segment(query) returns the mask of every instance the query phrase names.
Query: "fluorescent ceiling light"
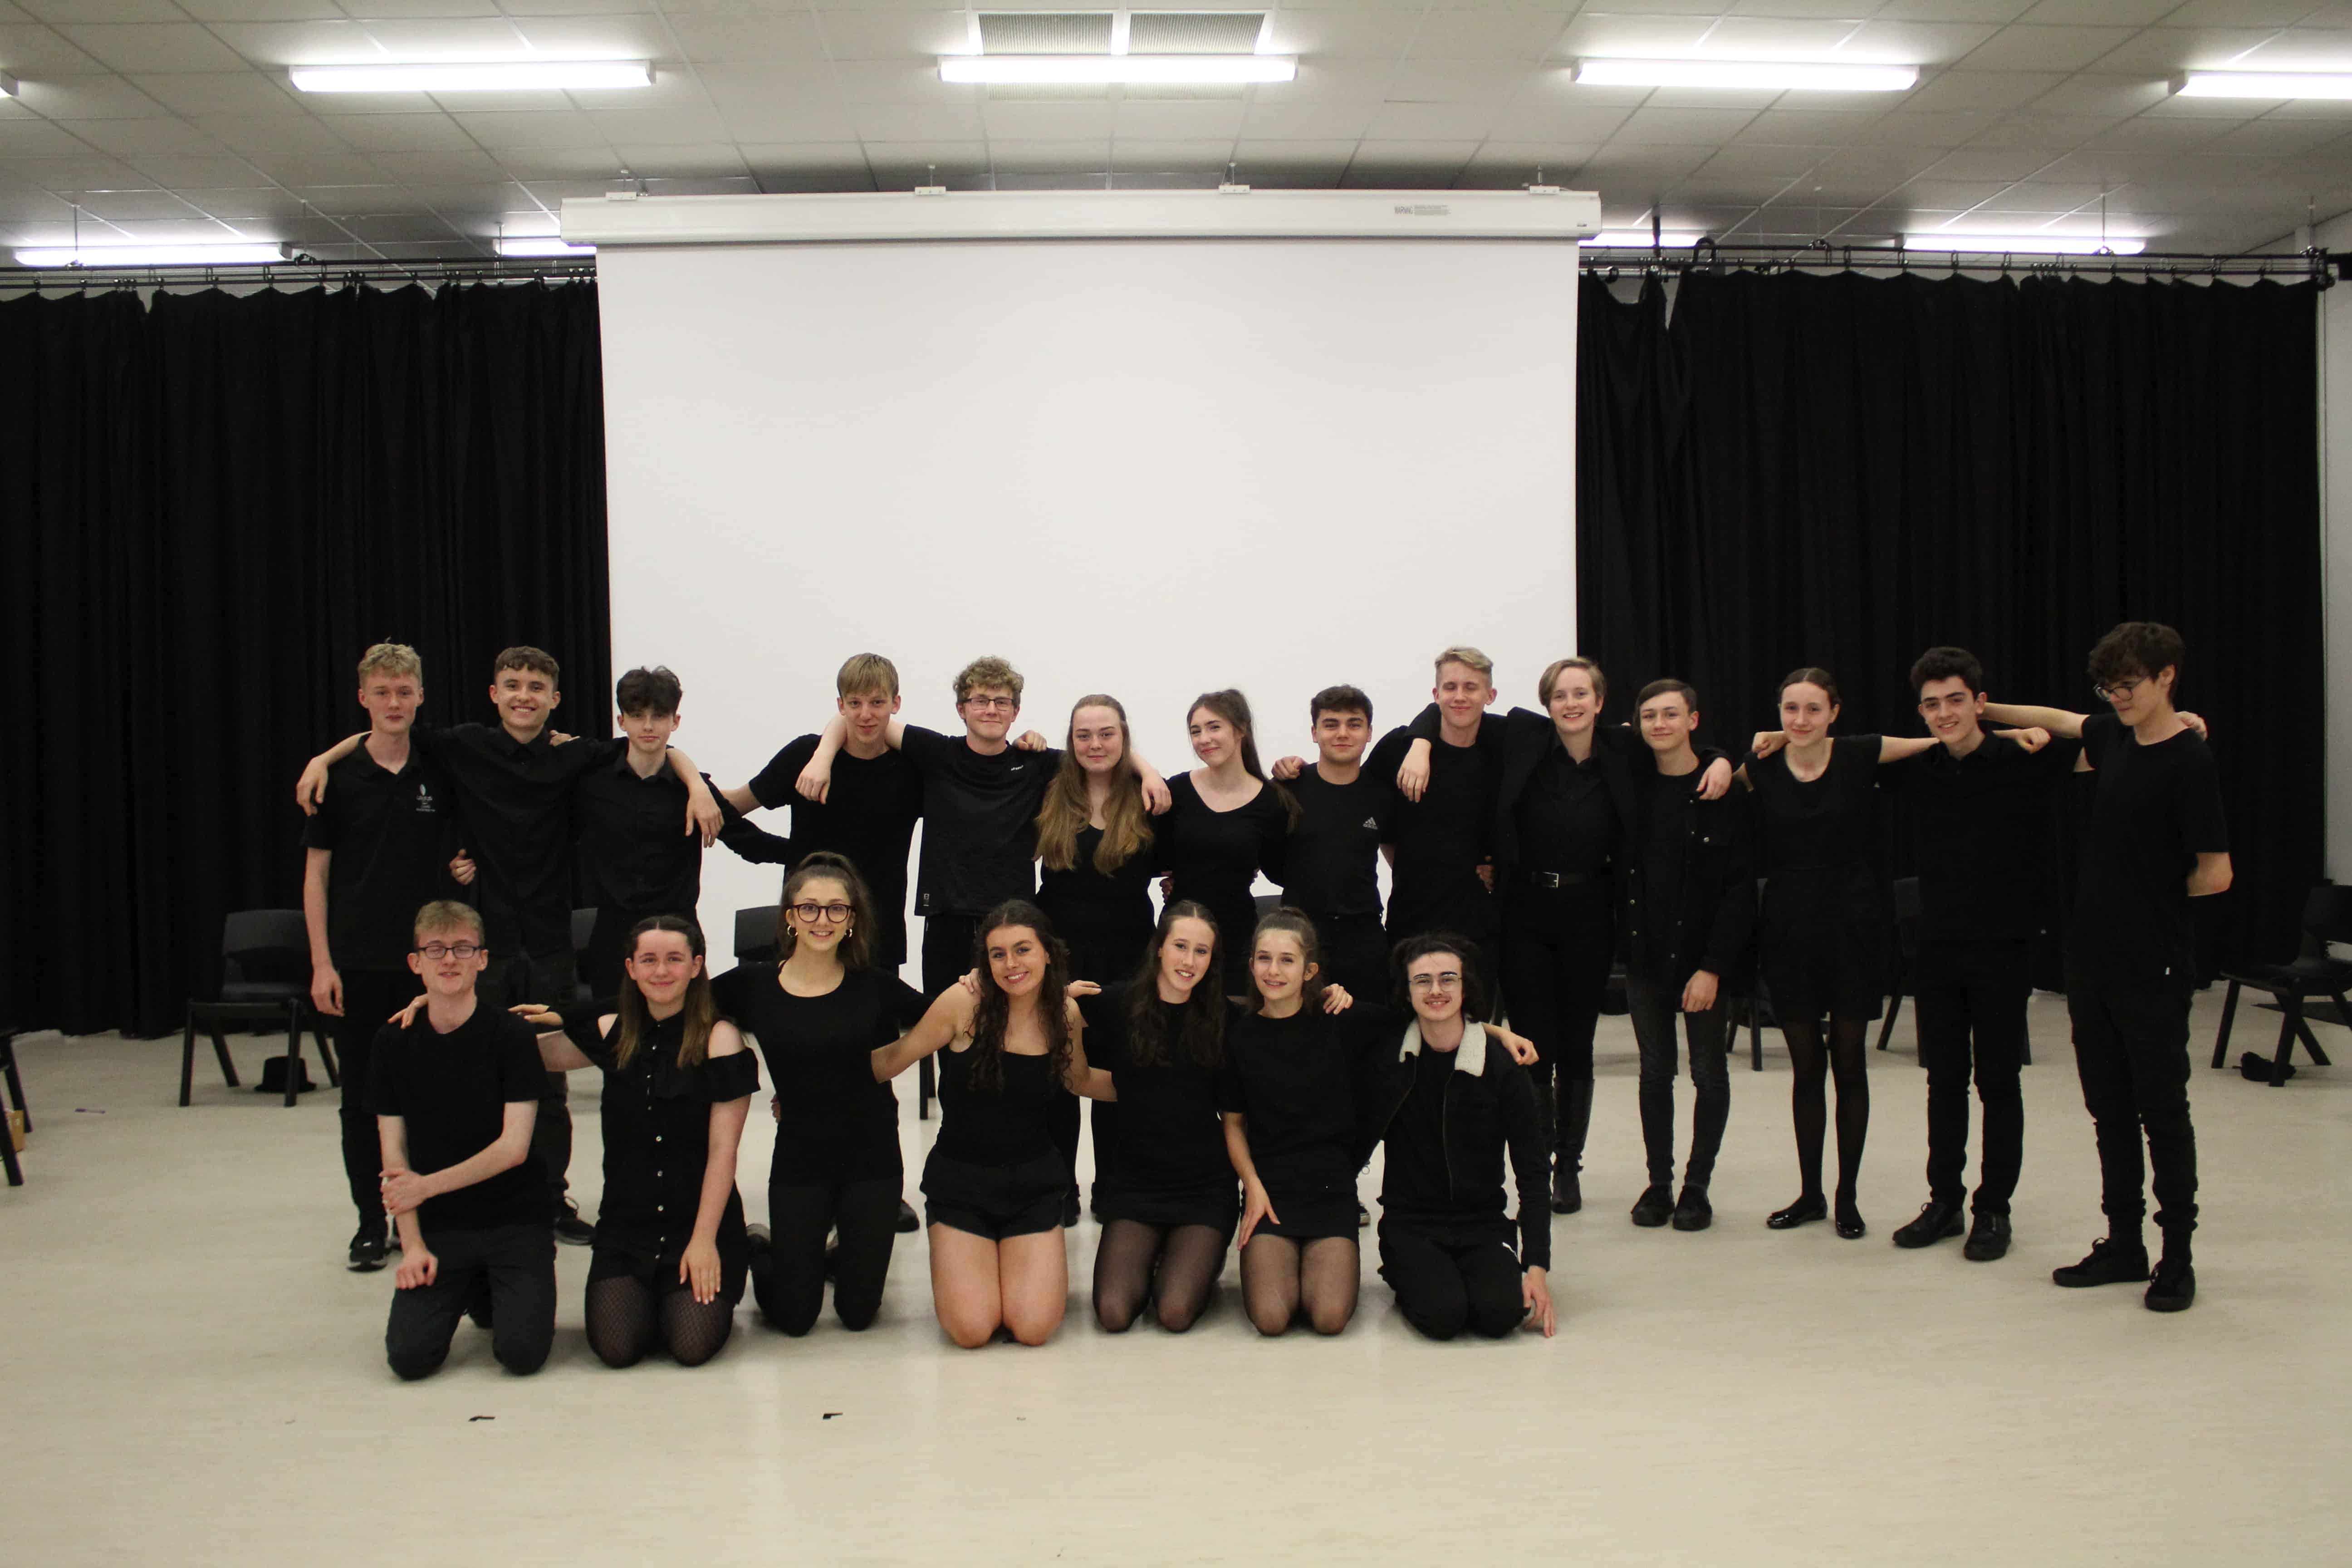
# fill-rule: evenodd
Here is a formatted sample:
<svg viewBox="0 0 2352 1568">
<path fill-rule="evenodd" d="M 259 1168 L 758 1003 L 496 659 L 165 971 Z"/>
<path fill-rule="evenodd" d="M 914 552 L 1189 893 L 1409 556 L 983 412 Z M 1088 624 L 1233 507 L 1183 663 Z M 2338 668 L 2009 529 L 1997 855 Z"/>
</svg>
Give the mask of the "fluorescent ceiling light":
<svg viewBox="0 0 2352 1568">
<path fill-rule="evenodd" d="M 1990 253 L 2037 253 L 2079 255 L 2101 254 L 2138 255 L 2147 247 L 2145 239 L 2137 237 L 2053 235 L 2001 235 L 1948 231 L 1924 234 L 1906 234 L 1902 237 L 1905 249 L 1968 254 Z"/>
<path fill-rule="evenodd" d="M 1603 230 L 1580 241 L 1582 245 L 1615 248 L 1676 248 L 1695 247 L 1702 237 L 1695 232 L 1664 231 L 1654 237 L 1647 230 Z"/>
<path fill-rule="evenodd" d="M 2180 79 L 2175 91 L 2179 96 L 2273 99 L 2294 98 L 2352 99 L 2352 71 L 2336 72 L 2189 72 Z"/>
<path fill-rule="evenodd" d="M 18 96 L 18 82 L 14 77 L 0 71 L 0 97 L 12 98 Z"/>
<path fill-rule="evenodd" d="M 592 245 L 569 244 L 559 237 L 501 237 L 498 242 L 498 254 L 507 258 L 532 258 L 594 255 L 595 247 Z"/>
<path fill-rule="evenodd" d="M 13 253 L 18 265 L 36 268 L 74 266 L 103 268 L 270 264 L 286 260 L 285 247 L 276 243 L 226 243 L 220 244 L 120 245 L 19 248 Z"/>
<path fill-rule="evenodd" d="M 1579 61 L 1574 80 L 1596 85 L 1841 91 L 1902 91 L 1915 86 L 1918 73 L 1913 66 L 1706 58 L 1654 59 L 1587 58 Z"/>
<path fill-rule="evenodd" d="M 1294 80 L 1297 58 L 1252 55 L 1104 55 L 1097 56 L 940 56 L 938 61 L 940 80 L 952 83 L 1022 84 L 1111 84 L 1213 85 Z"/>
<path fill-rule="evenodd" d="M 295 67 L 289 74 L 296 89 L 311 92 L 457 92 L 491 90 L 635 88 L 652 85 L 651 67 L 646 60 L 603 60 L 595 61 L 517 61 L 485 63 L 415 63 L 385 65 Z"/>
</svg>

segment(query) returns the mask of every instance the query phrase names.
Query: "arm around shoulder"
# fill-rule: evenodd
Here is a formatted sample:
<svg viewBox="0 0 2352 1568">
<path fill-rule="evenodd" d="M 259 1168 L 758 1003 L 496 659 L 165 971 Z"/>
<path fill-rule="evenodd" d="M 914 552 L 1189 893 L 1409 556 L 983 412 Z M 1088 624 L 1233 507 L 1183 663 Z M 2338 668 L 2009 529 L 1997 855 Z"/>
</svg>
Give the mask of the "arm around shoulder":
<svg viewBox="0 0 2352 1568">
<path fill-rule="evenodd" d="M 961 985 L 952 985 L 935 998 L 913 1028 L 895 1042 L 874 1050 L 870 1056 L 871 1069 L 877 1081 L 888 1081 L 908 1067 L 941 1049 L 968 1031 L 976 1001 Z"/>
</svg>

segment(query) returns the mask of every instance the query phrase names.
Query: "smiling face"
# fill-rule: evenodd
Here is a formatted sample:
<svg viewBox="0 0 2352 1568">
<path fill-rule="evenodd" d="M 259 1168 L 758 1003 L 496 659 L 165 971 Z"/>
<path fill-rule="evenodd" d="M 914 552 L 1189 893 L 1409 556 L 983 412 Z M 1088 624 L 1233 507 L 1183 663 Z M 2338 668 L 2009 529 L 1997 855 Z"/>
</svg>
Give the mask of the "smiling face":
<svg viewBox="0 0 2352 1568">
<path fill-rule="evenodd" d="M 1326 710 L 1315 715 L 1312 735 L 1322 761 L 1337 765 L 1354 764 L 1360 760 L 1370 740 L 1370 722 L 1367 715 L 1360 711 Z"/>
<path fill-rule="evenodd" d="M 877 689 L 838 698 L 837 709 L 845 722 L 849 742 L 866 748 L 882 743 L 889 719 L 899 710 L 899 696 Z"/>
<path fill-rule="evenodd" d="M 498 671 L 489 692 L 492 702 L 498 707 L 503 725 L 510 731 L 526 736 L 537 734 L 559 705 L 561 698 L 553 681 L 541 671 L 524 668 L 508 668 Z"/>
<path fill-rule="evenodd" d="M 619 728 L 633 750 L 642 755 L 658 756 L 667 750 L 671 739 L 683 721 L 677 712 L 660 714 L 646 709 L 635 713 L 625 713 L 618 716 Z"/>
<path fill-rule="evenodd" d="M 408 732 L 423 699 L 423 689 L 419 678 L 377 671 L 370 674 L 359 689 L 359 703 L 370 714 L 372 729 L 378 733 L 397 735 Z"/>
<path fill-rule="evenodd" d="M 1465 963 L 1461 956 L 1445 951 L 1421 955 L 1407 965 L 1406 986 L 1413 1011 L 1424 1026 L 1446 1023 L 1461 1016 L 1465 991 L 1464 980 Z"/>
<path fill-rule="evenodd" d="M 1193 752 L 1204 765 L 1213 769 L 1224 761 L 1238 755 L 1244 732 L 1223 716 L 1204 705 L 1194 708 L 1188 716 L 1188 730 Z"/>
<path fill-rule="evenodd" d="M 970 738 L 987 743 L 1002 743 L 1019 714 L 1019 699 L 1006 688 L 976 687 L 957 704 Z"/>
<path fill-rule="evenodd" d="M 1696 729 L 1699 718 L 1681 692 L 1664 692 L 1641 704 L 1639 721 L 1644 742 L 1657 753 L 1673 753 L 1685 744 Z"/>
<path fill-rule="evenodd" d="M 423 980 L 428 995 L 450 1001 L 470 994 L 480 973 L 487 967 L 488 954 L 478 931 L 464 926 L 422 929 L 415 934 L 415 949 L 408 956 L 409 968 Z"/>
<path fill-rule="evenodd" d="M 1547 696 L 1547 707 L 1557 731 L 1563 736 L 1591 732 L 1603 705 L 1590 670 L 1572 667 L 1561 670 Z"/>
<path fill-rule="evenodd" d="M 681 1001 L 691 980 L 702 972 L 703 959 L 692 952 L 690 941 L 684 932 L 656 930 L 640 933 L 626 964 L 631 977 L 647 1002 L 660 1007 Z"/>
<path fill-rule="evenodd" d="M 1493 700 L 1496 692 L 1487 673 L 1459 662 L 1448 662 L 1439 667 L 1433 696 L 1448 723 L 1457 730 L 1472 726 Z"/>
<path fill-rule="evenodd" d="M 1299 997 L 1307 980 L 1318 973 L 1318 968 L 1307 961 L 1301 941 L 1295 931 L 1274 930 L 1258 934 L 1250 965 L 1252 977 L 1258 993 L 1266 1003 L 1278 1005 Z"/>
<path fill-rule="evenodd" d="M 1087 773 L 1103 776 L 1114 773 L 1126 759 L 1125 726 L 1116 710 L 1097 704 L 1078 707 L 1072 715 L 1069 741 L 1071 753 Z"/>
<path fill-rule="evenodd" d="M 1048 954 L 1038 931 L 1027 925 L 1005 925 L 990 931 L 985 938 L 985 953 L 992 980 L 1008 997 L 1034 996 L 1042 984 L 1048 963 Z"/>
<path fill-rule="evenodd" d="M 1780 716 L 1782 727 L 1792 744 L 1806 744 L 1825 737 L 1840 709 L 1822 688 L 1809 681 L 1797 681 L 1785 688 L 1780 695 Z"/>
<path fill-rule="evenodd" d="M 1163 1000 L 1183 1000 L 1213 969 L 1215 932 L 1207 922 L 1185 916 L 1172 921 L 1159 951 L 1159 983 Z"/>
<path fill-rule="evenodd" d="M 1980 721 L 1986 700 L 1981 694 L 1970 692 L 1966 680 L 1958 676 L 1925 682 L 1920 689 L 1918 707 L 1931 734 L 1947 745 L 1971 746 L 1980 735 Z"/>
<path fill-rule="evenodd" d="M 816 952 L 829 952 L 836 949 L 849 931 L 852 904 L 848 887 L 836 878 L 813 876 L 802 883 L 784 910 L 784 920 L 797 944 L 805 943 Z"/>
</svg>

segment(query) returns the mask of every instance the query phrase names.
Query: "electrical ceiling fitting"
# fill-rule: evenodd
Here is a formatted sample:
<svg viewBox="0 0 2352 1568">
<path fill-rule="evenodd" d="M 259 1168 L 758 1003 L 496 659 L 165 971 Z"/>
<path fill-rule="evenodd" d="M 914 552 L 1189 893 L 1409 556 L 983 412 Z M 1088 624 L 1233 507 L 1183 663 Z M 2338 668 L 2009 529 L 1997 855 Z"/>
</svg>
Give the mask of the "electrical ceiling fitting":
<svg viewBox="0 0 2352 1568">
<path fill-rule="evenodd" d="M 2176 79 L 2175 95 L 2183 97 L 2352 100 L 2352 71 L 2336 72 L 2190 72 Z"/>
<path fill-rule="evenodd" d="M 290 68 L 291 85 L 305 92 L 452 92 L 643 88 L 653 84 L 650 62 L 640 60 L 521 61 L 463 63 L 428 62 L 357 66 L 302 66 Z"/>
</svg>

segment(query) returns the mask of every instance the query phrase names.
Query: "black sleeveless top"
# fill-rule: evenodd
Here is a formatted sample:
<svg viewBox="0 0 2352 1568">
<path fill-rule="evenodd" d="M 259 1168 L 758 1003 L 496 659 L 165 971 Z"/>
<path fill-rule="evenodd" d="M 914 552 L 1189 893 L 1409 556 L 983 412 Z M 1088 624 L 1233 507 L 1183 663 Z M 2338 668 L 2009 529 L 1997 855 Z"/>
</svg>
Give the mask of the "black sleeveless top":
<svg viewBox="0 0 2352 1568">
<path fill-rule="evenodd" d="M 1059 1087 L 1052 1072 L 1050 1057 L 1003 1053 L 1001 1084 L 993 1088 L 975 1087 L 971 1080 L 973 1048 L 939 1051 L 939 1095 L 942 1120 L 934 1148 L 943 1157 L 972 1164 L 1010 1167 L 1055 1152 L 1046 1120 Z"/>
</svg>

